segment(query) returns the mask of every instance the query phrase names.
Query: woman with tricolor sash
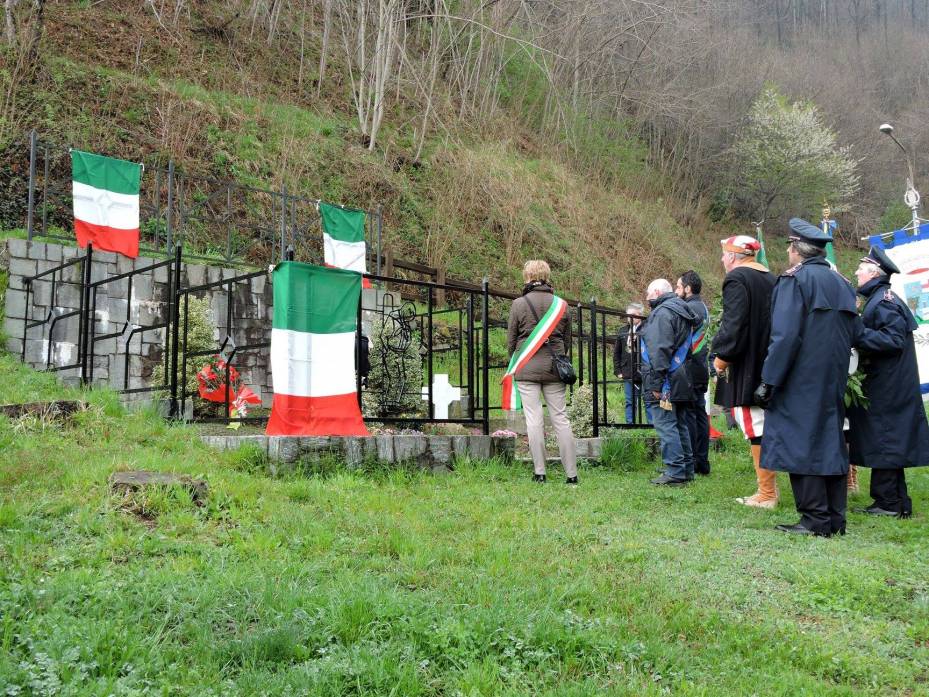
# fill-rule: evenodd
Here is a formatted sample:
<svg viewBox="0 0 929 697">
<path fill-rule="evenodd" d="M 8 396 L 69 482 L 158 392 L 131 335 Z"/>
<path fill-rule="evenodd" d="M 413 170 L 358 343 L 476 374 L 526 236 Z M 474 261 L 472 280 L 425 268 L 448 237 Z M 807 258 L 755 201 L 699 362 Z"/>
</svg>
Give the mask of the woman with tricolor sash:
<svg viewBox="0 0 929 697">
<path fill-rule="evenodd" d="M 548 406 L 568 484 L 578 484 L 575 443 L 566 412 L 566 386 L 558 376 L 554 364 L 554 356 L 564 356 L 571 341 L 571 326 L 567 303 L 554 294 L 550 281 L 551 269 L 544 260 L 531 260 L 524 263 L 523 274 L 525 284 L 522 296 L 514 301 L 511 307 L 508 325 L 508 351 L 511 357 L 503 381 L 503 410 L 524 410 L 530 452 L 534 467 L 534 481 L 546 482 L 546 456 L 542 396 Z"/>
</svg>

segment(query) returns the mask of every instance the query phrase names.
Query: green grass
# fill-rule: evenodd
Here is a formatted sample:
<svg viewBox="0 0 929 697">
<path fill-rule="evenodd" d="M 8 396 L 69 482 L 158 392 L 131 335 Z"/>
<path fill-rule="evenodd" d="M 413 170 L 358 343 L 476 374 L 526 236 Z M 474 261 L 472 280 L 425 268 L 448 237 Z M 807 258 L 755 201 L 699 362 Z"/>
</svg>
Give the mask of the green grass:
<svg viewBox="0 0 929 697">
<path fill-rule="evenodd" d="M 219 454 L 202 447 L 193 428 L 167 425 L 151 413 L 122 413 L 110 392 L 84 393 L 91 405 L 71 426 L 0 419 L 0 682 L 7 694 L 632 695 L 926 695 L 929 666 L 929 545 L 925 531 L 929 478 L 920 470 L 909 476 L 918 514 L 912 521 L 873 520 L 852 513 L 848 536 L 841 539 L 798 539 L 773 532 L 774 523 L 794 519 L 789 492 L 779 512 L 750 511 L 732 502 L 753 488 L 747 449 L 741 439 L 730 439 L 713 458 L 714 475 L 684 490 L 659 490 L 647 484 L 648 471 L 623 471 L 623 453 L 612 446 L 613 467 L 581 467 L 581 487 L 532 483 L 525 468 L 495 462 L 461 462 L 450 476 L 438 477 L 405 470 L 350 473 L 331 462 L 279 480 L 265 475 L 263 457 L 253 451 Z M 106 483 L 110 473 L 122 467 L 168 470 L 206 477 L 211 490 L 208 506 L 196 507 L 184 492 L 164 490 L 130 500 L 110 496 Z M 0 354 L 4 401 L 79 395 Z"/>
</svg>

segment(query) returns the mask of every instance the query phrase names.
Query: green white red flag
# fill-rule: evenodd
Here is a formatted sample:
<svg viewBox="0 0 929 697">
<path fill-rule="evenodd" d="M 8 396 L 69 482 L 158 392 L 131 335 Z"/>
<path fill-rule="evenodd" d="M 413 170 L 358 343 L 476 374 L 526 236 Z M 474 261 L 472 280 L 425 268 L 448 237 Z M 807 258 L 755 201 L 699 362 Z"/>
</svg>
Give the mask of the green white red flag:
<svg viewBox="0 0 929 697">
<path fill-rule="evenodd" d="M 357 273 L 294 262 L 283 262 L 275 268 L 273 275 L 274 304 L 270 355 L 274 394 L 271 414 L 266 430 L 267 435 L 328 435 L 361 436 L 368 435 L 358 403 L 355 363 L 357 314 L 361 288 L 361 276 Z"/>
<path fill-rule="evenodd" d="M 522 408 L 521 400 L 516 383 L 515 374 L 525 366 L 546 341 L 564 316 L 567 309 L 566 301 L 555 295 L 553 301 L 518 351 L 512 355 L 507 369 L 501 382 L 503 387 L 502 402 L 502 409 L 507 411 L 512 410 L 518 410 Z"/>
<path fill-rule="evenodd" d="M 324 237 L 324 261 L 327 266 L 354 271 L 362 274 L 366 273 L 366 246 L 364 237 L 366 214 L 364 210 L 343 207 L 320 202 L 318 205 Z M 370 283 L 365 278 L 364 287 L 370 287 Z"/>
<path fill-rule="evenodd" d="M 139 198 L 141 171 L 140 164 L 80 151 L 72 149 L 72 181 L 75 235 L 80 248 L 92 243 L 95 249 L 116 252 L 132 258 L 138 257 L 139 247 Z"/>
</svg>

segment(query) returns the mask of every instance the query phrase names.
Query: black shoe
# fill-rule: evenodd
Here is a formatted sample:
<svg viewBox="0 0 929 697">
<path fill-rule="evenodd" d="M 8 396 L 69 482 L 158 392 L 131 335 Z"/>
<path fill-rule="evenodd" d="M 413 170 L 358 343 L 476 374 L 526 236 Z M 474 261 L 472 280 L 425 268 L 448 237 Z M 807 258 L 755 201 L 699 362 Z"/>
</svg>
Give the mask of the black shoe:
<svg viewBox="0 0 929 697">
<path fill-rule="evenodd" d="M 873 505 L 866 508 L 857 508 L 853 509 L 853 512 L 875 516 L 892 517 L 900 517 L 900 513 L 897 511 L 893 511 L 882 508 L 876 505 Z"/>
<path fill-rule="evenodd" d="M 710 470 L 696 470 L 695 474 L 702 476 L 709 476 L 710 474 Z"/>
<path fill-rule="evenodd" d="M 574 477 L 570 477 L 566 479 L 566 484 L 569 485 L 577 485 L 579 484 L 577 475 Z"/>
<path fill-rule="evenodd" d="M 662 486 L 682 486 L 687 484 L 689 480 L 683 479 L 679 479 L 671 477 L 663 473 L 661 476 L 650 481 L 651 484 Z"/>
<path fill-rule="evenodd" d="M 545 483 L 546 481 L 546 475 L 544 474 L 533 474 L 533 482 Z"/>
<path fill-rule="evenodd" d="M 794 524 L 780 524 L 775 526 L 775 529 L 784 532 L 801 535 L 819 535 L 811 530 L 799 523 Z"/>
</svg>

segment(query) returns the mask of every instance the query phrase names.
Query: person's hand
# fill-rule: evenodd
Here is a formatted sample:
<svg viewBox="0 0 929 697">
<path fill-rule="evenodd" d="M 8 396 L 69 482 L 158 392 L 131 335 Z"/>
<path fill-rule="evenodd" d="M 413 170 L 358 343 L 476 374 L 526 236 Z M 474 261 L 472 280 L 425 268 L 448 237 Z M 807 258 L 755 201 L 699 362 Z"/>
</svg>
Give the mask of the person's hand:
<svg viewBox="0 0 929 697">
<path fill-rule="evenodd" d="M 762 382 L 754 392 L 753 397 L 754 404 L 766 410 L 770 402 L 773 390 L 772 386 Z"/>
<path fill-rule="evenodd" d="M 623 375 L 622 373 L 618 373 L 617 376 L 619 379 L 623 379 Z"/>
<path fill-rule="evenodd" d="M 661 398 L 661 393 L 657 391 L 652 391 L 652 394 L 656 400 L 660 400 Z"/>
<path fill-rule="evenodd" d="M 727 362 L 717 356 L 714 359 L 714 369 L 720 374 L 724 373 L 729 366 Z"/>
</svg>

